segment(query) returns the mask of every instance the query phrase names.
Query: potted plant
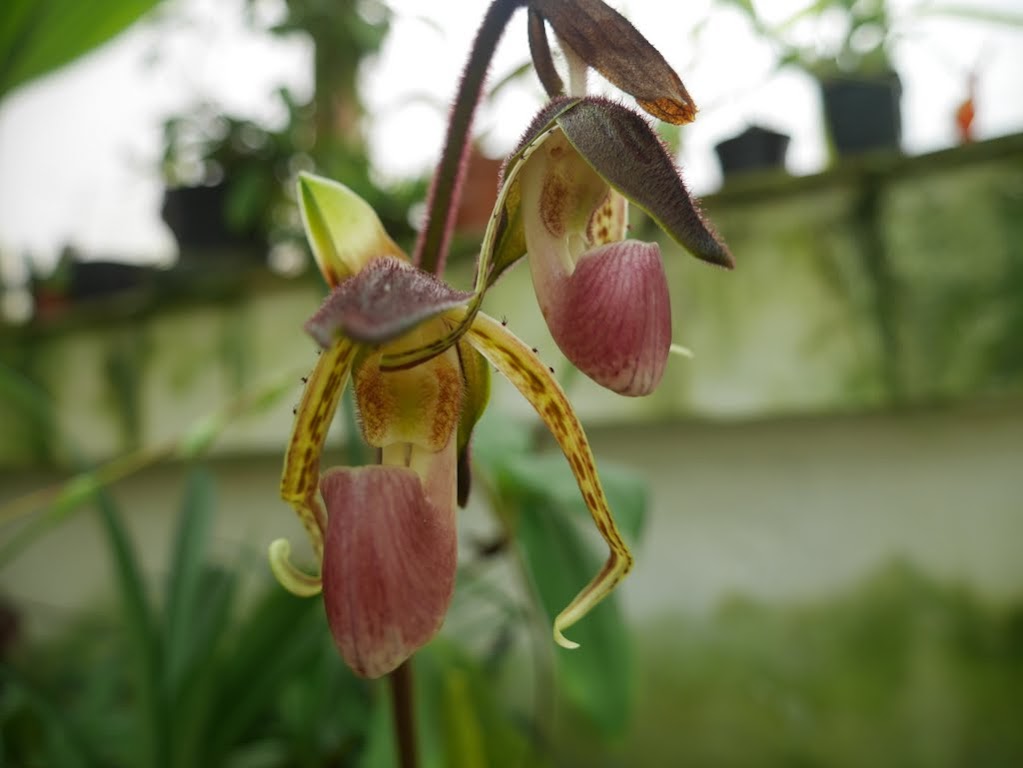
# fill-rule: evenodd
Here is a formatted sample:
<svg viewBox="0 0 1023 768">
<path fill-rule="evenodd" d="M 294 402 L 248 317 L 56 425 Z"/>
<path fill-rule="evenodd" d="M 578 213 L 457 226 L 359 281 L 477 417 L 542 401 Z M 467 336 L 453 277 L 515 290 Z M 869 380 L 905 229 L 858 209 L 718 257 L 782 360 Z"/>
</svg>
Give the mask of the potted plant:
<svg viewBox="0 0 1023 768">
<path fill-rule="evenodd" d="M 892 61 L 891 52 L 910 22 L 926 16 L 949 15 L 966 20 L 1023 26 L 1023 14 L 964 7 L 932 8 L 925 4 L 895 15 L 885 0 L 811 0 L 809 4 L 776 25 L 769 25 L 759 16 L 751 0 L 718 0 L 723 4 L 739 9 L 749 20 L 758 33 L 775 44 L 779 51 L 779 66 L 796 66 L 806 71 L 820 83 L 826 128 L 834 151 L 841 156 L 877 150 L 898 151 L 901 139 L 901 82 Z M 795 30 L 806 31 L 807 25 L 814 29 L 813 46 L 792 42 Z"/>
<path fill-rule="evenodd" d="M 715 145 L 715 150 L 725 179 L 753 171 L 784 169 L 786 152 L 790 140 L 789 136 L 760 125 L 750 125 L 740 134 Z"/>
<path fill-rule="evenodd" d="M 210 104 L 202 104 L 188 114 L 169 118 L 164 125 L 163 173 L 167 183 L 161 215 L 174 234 L 184 260 L 201 253 L 205 260 L 212 252 L 227 256 L 247 252 L 265 261 L 269 241 L 275 236 L 281 218 L 278 214 L 288 203 L 286 188 L 295 158 L 302 154 L 300 108 L 295 105 L 287 91 L 282 89 L 279 93 L 289 111 L 289 121 L 281 130 L 271 130 L 249 119 L 220 114 Z"/>
</svg>

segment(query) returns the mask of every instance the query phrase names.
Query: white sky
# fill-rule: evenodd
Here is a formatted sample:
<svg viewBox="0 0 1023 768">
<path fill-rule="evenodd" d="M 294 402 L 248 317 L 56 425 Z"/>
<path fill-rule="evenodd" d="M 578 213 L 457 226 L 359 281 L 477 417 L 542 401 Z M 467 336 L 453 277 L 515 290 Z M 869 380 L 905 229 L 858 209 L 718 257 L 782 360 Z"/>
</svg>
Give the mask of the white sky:
<svg viewBox="0 0 1023 768">
<path fill-rule="evenodd" d="M 61 244 L 72 243 L 91 257 L 162 262 L 173 258 L 174 244 L 159 218 L 162 184 L 159 174 L 162 119 L 204 99 L 218 102 L 224 110 L 274 120 L 273 90 L 287 84 L 300 98 L 310 94 L 310 49 L 301 39 L 285 40 L 251 33 L 241 21 L 242 0 L 168 0 L 172 23 L 145 23 L 72 66 L 12 94 L 0 107 L 0 251 L 8 273 L 27 256 L 44 265 L 52 263 Z M 691 188 L 698 193 L 712 191 L 720 182 L 712 145 L 740 131 L 753 120 L 792 134 L 788 163 L 794 173 L 818 172 L 825 162 L 818 94 L 811 80 L 799 71 L 774 71 L 772 52 L 734 12 L 715 10 L 697 47 L 690 35 L 692 26 L 710 15 L 711 1 L 612 0 L 675 66 L 701 110 L 695 123 L 684 129 L 681 165 Z M 390 0 L 396 19 L 381 57 L 364 72 L 364 94 L 372 114 L 371 149 L 382 176 L 391 178 L 432 166 L 440 146 L 448 104 L 486 0 L 432 3 L 424 0 Z M 953 111 L 965 94 L 967 71 L 979 64 L 977 134 L 982 138 L 1023 130 L 1023 32 L 948 19 L 908 23 L 894 59 L 904 82 L 904 148 L 914 154 L 954 143 Z M 476 125 L 495 155 L 510 148 L 542 101 L 539 86 L 528 76 L 482 112 Z M 522 12 L 512 19 L 490 73 L 494 81 L 527 60 L 525 17 Z M 781 19 L 804 4 L 801 0 L 758 0 L 758 8 L 770 19 Z M 961 4 L 1020 11 L 1020 0 L 961 0 Z M 911 0 L 891 0 L 897 17 Z M 266 1 L 268 22 L 274 16 L 275 0 Z"/>
</svg>

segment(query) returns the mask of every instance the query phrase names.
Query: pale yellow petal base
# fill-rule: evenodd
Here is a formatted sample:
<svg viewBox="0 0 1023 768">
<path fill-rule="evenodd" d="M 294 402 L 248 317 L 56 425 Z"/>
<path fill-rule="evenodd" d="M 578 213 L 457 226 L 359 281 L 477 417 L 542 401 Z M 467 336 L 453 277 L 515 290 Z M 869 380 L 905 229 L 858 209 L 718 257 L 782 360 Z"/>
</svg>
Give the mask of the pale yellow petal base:
<svg viewBox="0 0 1023 768">
<path fill-rule="evenodd" d="M 290 561 L 291 549 L 290 542 L 285 539 L 277 539 L 270 544 L 269 551 L 269 559 L 272 572 L 279 583 L 286 589 L 293 594 L 300 597 L 310 597 L 319 594 L 322 589 L 321 577 L 312 575 L 300 570 Z"/>
</svg>

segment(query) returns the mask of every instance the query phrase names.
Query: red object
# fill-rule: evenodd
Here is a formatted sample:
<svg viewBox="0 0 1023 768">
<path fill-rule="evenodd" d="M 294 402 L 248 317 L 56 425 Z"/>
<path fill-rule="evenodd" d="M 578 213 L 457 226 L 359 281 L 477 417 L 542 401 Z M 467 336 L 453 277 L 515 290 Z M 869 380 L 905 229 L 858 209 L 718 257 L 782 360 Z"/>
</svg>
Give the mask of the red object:
<svg viewBox="0 0 1023 768">
<path fill-rule="evenodd" d="M 975 107 L 976 75 L 971 73 L 968 80 L 967 97 L 957 108 L 955 112 L 955 120 L 957 132 L 960 143 L 969 143 L 975 140 L 973 126 L 976 111 Z"/>
<path fill-rule="evenodd" d="M 960 104 L 955 113 L 955 118 L 958 136 L 961 143 L 969 143 L 974 140 L 973 125 L 975 114 L 974 98 L 970 97 Z"/>
</svg>

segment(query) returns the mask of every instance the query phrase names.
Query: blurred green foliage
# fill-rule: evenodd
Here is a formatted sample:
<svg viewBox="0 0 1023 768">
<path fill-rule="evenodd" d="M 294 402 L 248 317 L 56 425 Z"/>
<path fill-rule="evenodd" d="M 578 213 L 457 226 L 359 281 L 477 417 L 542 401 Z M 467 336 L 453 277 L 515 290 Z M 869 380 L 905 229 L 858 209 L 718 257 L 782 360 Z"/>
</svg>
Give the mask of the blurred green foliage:
<svg viewBox="0 0 1023 768">
<path fill-rule="evenodd" d="M 217 506 L 212 471 L 198 463 L 188 469 L 168 573 L 162 584 L 152 585 L 125 525 L 125 514 L 97 473 L 87 473 L 73 504 L 96 506 L 121 600 L 114 616 L 93 612 L 73 620 L 67 631 L 45 642 L 16 646 L 0 670 L 0 765 L 137 766 L 389 766 L 395 763 L 387 685 L 357 679 L 344 665 L 332 643 L 319 599 L 297 599 L 269 580 L 265 562 L 224 564 L 211 556 L 210 539 Z M 546 765 L 552 725 L 503 694 L 522 685 L 514 670 L 534 616 L 547 655 L 554 654 L 553 678 L 539 683 L 564 690 L 564 703 L 584 722 L 610 738 L 625 731 L 631 707 L 632 668 L 624 621 L 613 597 L 571 633 L 586 649 L 570 652 L 554 648 L 550 627 L 553 617 L 600 566 L 572 473 L 563 457 L 537 454 L 530 430 L 491 413 L 478 441 L 477 476 L 501 515 L 509 545 L 494 553 L 469 552 L 459 574 L 459 595 L 449 625 L 488 616 L 486 632 L 448 632 L 417 654 L 415 692 L 421 754 L 426 767 Z M 638 538 L 647 504 L 643 484 L 626 472 L 612 470 L 604 476 L 610 500 L 621 508 L 626 536 Z M 521 607 L 523 590 L 498 581 L 479 589 L 491 566 L 505 558 L 520 561 L 527 592 L 537 594 L 544 616 Z M 480 644 L 479 634 L 494 634 L 497 642 Z M 261 574 L 253 586 L 252 566 Z"/>
<path fill-rule="evenodd" d="M 124 30 L 157 4 L 160 0 L 106 0 L 100 3 L 86 3 L 79 0 L 6 0 L 0 19 L 0 101 L 15 88 L 66 64 L 104 43 Z"/>
<path fill-rule="evenodd" d="M 565 461 L 536 441 L 539 434 L 492 411 L 482 420 L 475 444 L 476 493 L 485 495 L 499 518 L 503 546 L 466 549 L 446 632 L 417 655 L 415 696 L 423 766 L 794 766 L 1015 766 L 1022 762 L 1023 604 L 991 606 L 963 588 L 937 582 L 909 566 L 892 564 L 848 592 L 795 605 L 764 604 L 738 595 L 707 617 L 674 615 L 630 626 L 613 597 L 568 633 L 583 646 L 574 652 L 554 647 L 550 634 L 551 619 L 595 570 L 602 557 Z M 90 612 L 47 641 L 16 646 L 0 667 L 0 764 L 24 766 L 389 766 L 395 764 L 388 687 L 357 679 L 345 668 L 331 642 L 319 599 L 296 599 L 268 580 L 264 561 L 226 563 L 211 556 L 210 536 L 217 505 L 211 470 L 197 464 L 188 470 L 168 574 L 159 585 L 147 579 L 124 524 L 124 514 L 101 481 L 82 489 L 78 500 L 96 505 L 121 598 L 115 615 Z M 630 473 L 601 465 L 602 477 L 627 539 L 638 545 L 645 517 L 646 491 Z M 520 576 L 536 608 L 522 606 L 523 590 L 499 577 L 481 586 L 502 561 Z"/>
<path fill-rule="evenodd" d="M 846 593 L 800 605 L 775 606 L 739 597 L 724 603 L 707 619 L 666 618 L 642 629 L 637 638 L 641 696 L 627 750 L 630 766 L 690 765 L 695 766 L 1019 766 L 1023 761 L 1023 604 L 991 606 L 962 587 L 940 583 L 904 563 L 891 563 Z M 624 764 L 603 759 L 583 742 L 574 746 L 582 757 L 575 765 L 599 766 Z"/>
<path fill-rule="evenodd" d="M 99 488 L 92 494 L 108 541 L 121 601 L 116 617 L 86 616 L 52 641 L 18 649 L 4 666 L 0 710 L 3 765 L 110 766 L 322 765 L 325 754 L 339 758 L 357 751 L 364 731 L 370 691 L 337 662 L 318 603 L 296 600 L 279 588 L 262 591 L 257 599 L 240 600 L 243 569 L 230 569 L 211 563 L 207 555 L 214 500 L 212 477 L 200 467 L 189 473 L 172 559 L 173 565 L 158 601 L 144 578 L 120 510 L 107 490 Z M 346 713 L 332 718 L 307 719 L 310 713 Z"/>
</svg>

